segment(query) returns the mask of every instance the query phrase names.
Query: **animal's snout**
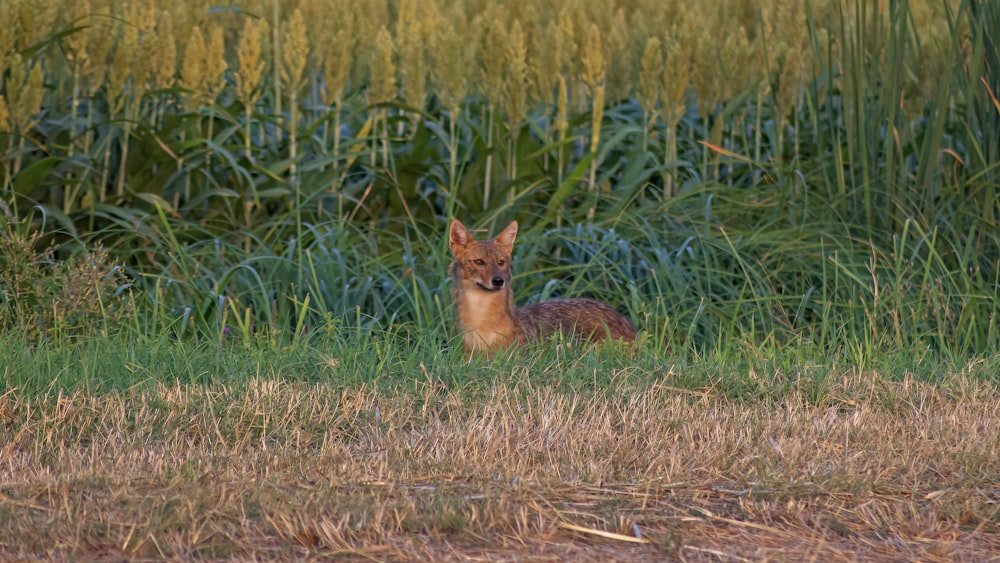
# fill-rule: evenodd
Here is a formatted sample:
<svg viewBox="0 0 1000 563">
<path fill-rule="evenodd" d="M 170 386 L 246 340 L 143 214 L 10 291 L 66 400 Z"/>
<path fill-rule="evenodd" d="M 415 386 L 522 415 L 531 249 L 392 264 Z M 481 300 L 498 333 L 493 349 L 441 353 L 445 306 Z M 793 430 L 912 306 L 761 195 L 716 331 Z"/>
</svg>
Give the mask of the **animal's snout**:
<svg viewBox="0 0 1000 563">
<path fill-rule="evenodd" d="M 502 289 L 505 283 L 504 278 L 500 276 L 496 276 L 492 278 L 492 285 L 494 289 Z"/>
</svg>

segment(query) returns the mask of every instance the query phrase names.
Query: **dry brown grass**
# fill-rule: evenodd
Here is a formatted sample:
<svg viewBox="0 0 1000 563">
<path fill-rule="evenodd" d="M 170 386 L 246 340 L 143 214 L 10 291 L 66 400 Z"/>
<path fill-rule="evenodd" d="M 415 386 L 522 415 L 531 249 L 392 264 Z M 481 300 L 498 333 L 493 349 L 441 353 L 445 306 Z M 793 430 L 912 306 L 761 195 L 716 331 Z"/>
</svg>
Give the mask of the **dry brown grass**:
<svg viewBox="0 0 1000 563">
<path fill-rule="evenodd" d="M 158 558 L 315 559 L 338 555 L 352 559 L 617 560 L 755 561 L 762 560 L 986 560 L 1000 553 L 998 526 L 1000 458 L 1000 393 L 957 374 L 947 386 L 885 381 L 873 373 L 847 374 L 816 402 L 795 390 L 779 401 L 734 401 L 713 393 L 671 388 L 669 375 L 658 385 L 630 383 L 630 372 L 616 373 L 612 390 L 584 394 L 553 390 L 516 374 L 500 382 L 454 390 L 430 381 L 420 390 L 379 391 L 371 387 L 347 389 L 255 379 L 240 387 L 165 386 L 119 394 L 24 398 L 13 390 L 0 398 L 0 558 Z"/>
</svg>

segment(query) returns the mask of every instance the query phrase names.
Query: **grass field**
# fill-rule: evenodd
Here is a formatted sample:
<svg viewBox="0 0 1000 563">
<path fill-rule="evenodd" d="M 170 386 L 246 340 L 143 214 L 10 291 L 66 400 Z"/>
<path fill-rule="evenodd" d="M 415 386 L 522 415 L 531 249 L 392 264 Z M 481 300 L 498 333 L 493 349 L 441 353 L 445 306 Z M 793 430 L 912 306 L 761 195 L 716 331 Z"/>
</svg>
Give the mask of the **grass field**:
<svg viewBox="0 0 1000 563">
<path fill-rule="evenodd" d="M 783 560 L 989 560 L 1000 548 L 1000 508 L 995 476 L 1000 472 L 1000 397 L 992 380 L 997 364 L 974 363 L 927 382 L 914 375 L 801 364 L 794 372 L 720 365 L 636 367 L 603 363 L 594 370 L 574 362 L 475 364 L 455 374 L 456 363 L 431 359 L 410 372 L 405 365 L 392 366 L 370 383 L 354 381 L 334 356 L 319 364 L 318 357 L 304 367 L 288 360 L 245 364 L 237 383 L 225 383 L 225 373 L 206 361 L 206 383 L 161 383 L 154 364 L 119 366 L 138 381 L 137 370 L 150 369 L 146 381 L 108 391 L 25 394 L 12 387 L 0 400 L 0 553 L 4 558 L 279 559 L 343 556 L 378 559 Z M 725 392 L 732 379 L 754 388 Z M 97 362 L 101 370 L 114 372 L 117 361 Z M 41 353 L 32 362 L 58 361 Z"/>
<path fill-rule="evenodd" d="M 1000 552 L 1000 197 L 1000 10 L 992 0 L 731 0 L 397 1 L 3 0 L 0 8 L 0 254 L 0 559 L 401 559 L 983 561 Z M 446 223 L 458 217 L 481 238 L 518 219 L 514 288 L 522 305 L 553 297 L 598 297 L 630 316 L 641 331 L 635 355 L 555 341 L 489 362 L 465 362 L 452 321 Z"/>
<path fill-rule="evenodd" d="M 368 333 L 353 341 L 319 341 L 290 348 L 157 344 L 101 338 L 35 350 L 23 342 L 4 350 L 6 391 L 0 399 L 0 549 L 3 558 L 276 559 L 342 557 L 383 559 L 778 560 L 987 560 L 999 550 L 1000 396 L 996 387 L 997 358 L 955 366 L 927 361 L 909 368 L 905 357 L 872 359 L 871 367 L 813 362 L 806 357 L 752 359 L 753 353 L 715 355 L 690 361 L 648 354 L 622 359 L 601 351 L 569 354 L 545 345 L 536 353 L 467 365 L 459 352 L 414 346 Z"/>
</svg>

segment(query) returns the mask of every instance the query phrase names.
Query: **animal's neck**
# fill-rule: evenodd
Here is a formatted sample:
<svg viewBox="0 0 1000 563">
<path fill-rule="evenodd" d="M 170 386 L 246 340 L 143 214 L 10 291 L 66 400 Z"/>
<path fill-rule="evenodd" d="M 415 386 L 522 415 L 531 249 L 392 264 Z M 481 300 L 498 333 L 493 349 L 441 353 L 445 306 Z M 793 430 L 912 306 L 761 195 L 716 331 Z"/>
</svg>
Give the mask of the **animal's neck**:
<svg viewBox="0 0 1000 563">
<path fill-rule="evenodd" d="M 460 324 L 464 330 L 479 330 L 483 331 L 514 323 L 514 310 L 512 294 L 509 289 L 490 292 L 477 289 L 471 289 L 462 292 L 457 303 Z"/>
<path fill-rule="evenodd" d="M 514 305 L 512 292 L 507 288 L 501 291 L 489 292 L 475 288 L 462 290 L 457 297 L 457 314 L 459 326 L 464 334 L 464 347 L 468 352 L 505 347 L 520 337 L 520 332 L 514 316 Z"/>
</svg>

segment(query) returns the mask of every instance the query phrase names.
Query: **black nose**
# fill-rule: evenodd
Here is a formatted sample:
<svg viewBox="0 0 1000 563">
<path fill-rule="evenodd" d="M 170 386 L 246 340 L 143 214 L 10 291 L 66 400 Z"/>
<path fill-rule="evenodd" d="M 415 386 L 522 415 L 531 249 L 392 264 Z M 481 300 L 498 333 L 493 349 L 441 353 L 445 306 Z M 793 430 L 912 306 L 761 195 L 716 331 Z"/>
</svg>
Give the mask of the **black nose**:
<svg viewBox="0 0 1000 563">
<path fill-rule="evenodd" d="M 504 285 L 504 279 L 505 278 L 497 276 L 499 277 L 494 277 L 492 280 L 492 284 L 494 288 L 499 289 L 503 287 Z"/>
</svg>

